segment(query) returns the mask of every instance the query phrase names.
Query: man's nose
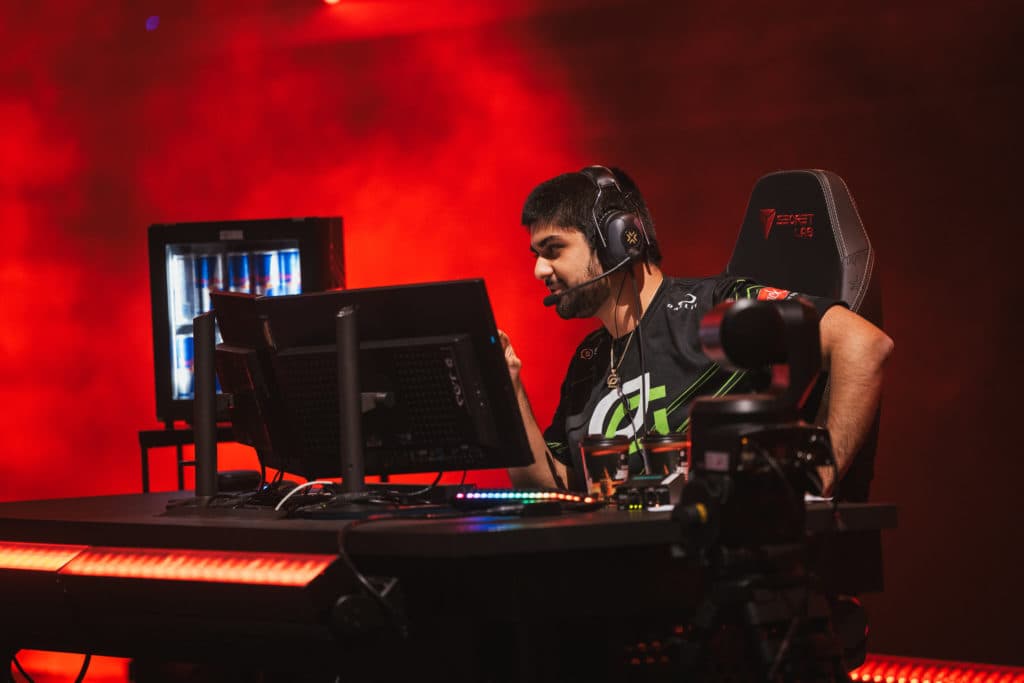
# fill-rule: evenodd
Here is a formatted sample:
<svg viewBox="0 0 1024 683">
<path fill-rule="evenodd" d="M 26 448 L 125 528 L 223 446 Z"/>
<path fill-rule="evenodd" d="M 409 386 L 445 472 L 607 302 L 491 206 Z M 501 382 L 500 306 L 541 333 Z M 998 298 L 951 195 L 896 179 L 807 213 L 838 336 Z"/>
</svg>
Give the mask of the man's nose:
<svg viewBox="0 0 1024 683">
<path fill-rule="evenodd" d="M 542 257 L 537 257 L 534 269 L 534 274 L 537 279 L 542 280 L 546 280 L 553 272 L 550 262 L 546 259 Z"/>
</svg>

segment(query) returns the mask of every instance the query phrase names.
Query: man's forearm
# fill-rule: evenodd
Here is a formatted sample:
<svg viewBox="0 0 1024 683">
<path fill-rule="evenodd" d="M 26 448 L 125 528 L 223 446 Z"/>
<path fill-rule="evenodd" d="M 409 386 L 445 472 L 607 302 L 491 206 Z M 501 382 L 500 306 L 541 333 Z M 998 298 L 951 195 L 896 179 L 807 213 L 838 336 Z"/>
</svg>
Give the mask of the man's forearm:
<svg viewBox="0 0 1024 683">
<path fill-rule="evenodd" d="M 509 469 L 509 475 L 513 486 L 519 488 L 530 488 L 534 487 L 553 488 L 557 486 L 556 477 L 565 482 L 565 467 L 560 463 L 553 460 L 549 454 L 545 440 L 534 415 L 524 388 L 519 384 L 516 388 L 517 400 L 533 458 L 533 463 L 529 466 Z"/>
<path fill-rule="evenodd" d="M 875 326 L 841 308 L 842 313 L 822 318 L 823 335 L 830 373 L 829 403 L 827 422 L 841 479 L 864 443 L 875 417 L 880 400 L 884 366 L 893 348 L 892 340 Z M 826 494 L 830 494 L 834 483 L 832 473 L 826 470 L 823 474 Z"/>
<path fill-rule="evenodd" d="M 827 421 L 840 478 L 844 475 L 862 446 L 876 414 L 882 388 L 881 368 L 847 367 L 844 362 L 836 365 L 844 368 L 831 371 L 829 403 Z M 829 480 L 827 490 L 834 482 Z"/>
</svg>

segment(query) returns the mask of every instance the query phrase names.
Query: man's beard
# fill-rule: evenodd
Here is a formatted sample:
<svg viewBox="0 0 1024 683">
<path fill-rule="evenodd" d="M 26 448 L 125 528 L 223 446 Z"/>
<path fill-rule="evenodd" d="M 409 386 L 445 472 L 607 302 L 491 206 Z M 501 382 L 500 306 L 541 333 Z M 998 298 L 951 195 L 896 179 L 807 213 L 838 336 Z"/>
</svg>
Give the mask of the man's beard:
<svg viewBox="0 0 1024 683">
<path fill-rule="evenodd" d="M 564 319 L 581 318 L 588 318 L 594 316 L 602 304 L 609 298 L 611 291 L 610 281 L 606 278 L 588 285 L 562 296 L 556 305 L 556 313 Z M 596 277 L 601 274 L 594 266 L 590 265 L 584 275 L 583 281 Z"/>
</svg>

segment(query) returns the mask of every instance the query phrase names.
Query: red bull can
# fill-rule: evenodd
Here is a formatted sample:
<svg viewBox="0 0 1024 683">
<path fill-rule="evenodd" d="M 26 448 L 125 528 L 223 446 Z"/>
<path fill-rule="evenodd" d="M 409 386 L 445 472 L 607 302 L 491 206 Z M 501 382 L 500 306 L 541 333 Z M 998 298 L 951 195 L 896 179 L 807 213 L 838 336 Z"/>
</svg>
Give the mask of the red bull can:
<svg viewBox="0 0 1024 683">
<path fill-rule="evenodd" d="M 194 375 L 194 340 L 191 333 L 175 335 L 174 352 L 174 383 L 176 399 L 193 399 Z"/>
<path fill-rule="evenodd" d="M 211 291 L 224 289 L 223 261 L 220 254 L 201 254 L 196 257 L 196 283 L 199 295 L 199 308 L 196 314 L 209 312 L 212 308 L 210 295 Z"/>
<path fill-rule="evenodd" d="M 252 271 L 253 287 L 252 291 L 255 295 L 276 296 L 282 293 L 281 288 L 280 257 L 278 250 L 257 251 L 253 254 Z"/>
<path fill-rule="evenodd" d="M 280 271 L 282 294 L 299 294 L 302 292 L 301 281 L 301 271 L 300 252 L 298 248 L 289 248 L 280 250 Z"/>
<path fill-rule="evenodd" d="M 172 254 L 169 259 L 168 278 L 168 292 L 170 316 L 174 327 L 191 323 L 196 314 L 196 303 L 197 297 L 195 277 L 195 256 L 191 254 Z"/>
<path fill-rule="evenodd" d="M 227 255 L 227 265 L 228 287 L 229 291 L 234 292 L 250 293 L 252 290 L 252 285 L 250 277 L 249 252 L 229 252 Z"/>
</svg>

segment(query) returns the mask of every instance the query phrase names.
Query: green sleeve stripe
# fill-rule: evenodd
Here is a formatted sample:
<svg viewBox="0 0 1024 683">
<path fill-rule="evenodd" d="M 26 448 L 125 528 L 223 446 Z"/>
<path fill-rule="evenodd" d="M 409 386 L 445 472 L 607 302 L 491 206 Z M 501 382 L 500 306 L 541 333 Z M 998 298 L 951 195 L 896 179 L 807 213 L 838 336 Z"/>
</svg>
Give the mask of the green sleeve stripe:
<svg viewBox="0 0 1024 683">
<path fill-rule="evenodd" d="M 745 298 L 755 298 L 755 295 L 765 287 L 761 285 L 751 285 L 746 288 Z"/>
<path fill-rule="evenodd" d="M 741 381 L 746 374 L 746 371 L 735 371 L 730 375 L 720 387 L 712 396 L 719 397 L 728 393 Z M 675 431 L 679 432 L 683 432 L 689 427 L 690 419 L 688 415 Z"/>
<path fill-rule="evenodd" d="M 678 432 L 684 432 L 688 429 L 690 421 L 690 417 L 688 415 L 676 430 L 673 431 Z"/>
<path fill-rule="evenodd" d="M 746 375 L 746 371 L 735 371 L 718 390 L 712 396 L 718 397 L 726 394 L 730 392 L 742 379 Z"/>
<path fill-rule="evenodd" d="M 676 398 L 672 402 L 666 409 L 666 414 L 671 414 L 680 407 L 688 403 L 699 390 L 720 368 L 717 364 L 711 364 L 699 377 Z"/>
</svg>

